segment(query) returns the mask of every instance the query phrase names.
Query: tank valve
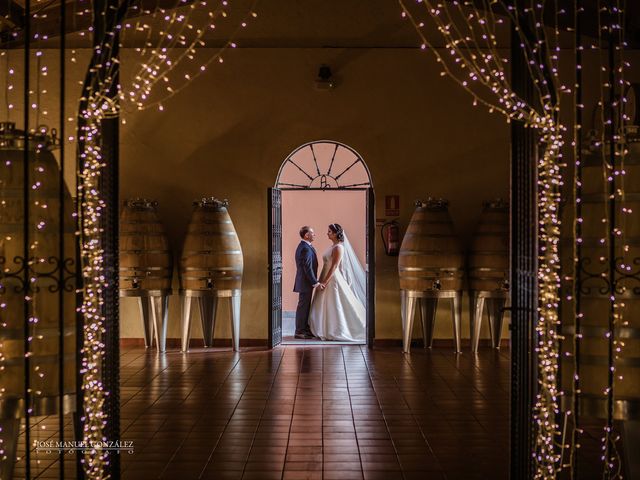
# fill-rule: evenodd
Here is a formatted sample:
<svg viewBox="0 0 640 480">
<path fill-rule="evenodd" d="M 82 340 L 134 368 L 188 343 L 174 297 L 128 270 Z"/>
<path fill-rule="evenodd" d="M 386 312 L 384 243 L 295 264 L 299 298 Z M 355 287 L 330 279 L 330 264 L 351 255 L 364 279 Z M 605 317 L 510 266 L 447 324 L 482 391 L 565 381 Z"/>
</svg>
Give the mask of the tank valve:
<svg viewBox="0 0 640 480">
<path fill-rule="evenodd" d="M 439 279 L 435 279 L 437 280 L 434 280 L 432 285 L 432 289 L 439 290 L 441 289 L 441 283 Z"/>
<path fill-rule="evenodd" d="M 132 280 L 132 287 L 133 289 L 137 289 L 141 287 L 140 286 L 139 279 L 136 277 L 135 276 Z"/>
<path fill-rule="evenodd" d="M 207 277 L 206 285 L 208 289 L 212 289 L 214 286 L 214 282 L 212 278 L 210 276 L 208 279 Z"/>
</svg>

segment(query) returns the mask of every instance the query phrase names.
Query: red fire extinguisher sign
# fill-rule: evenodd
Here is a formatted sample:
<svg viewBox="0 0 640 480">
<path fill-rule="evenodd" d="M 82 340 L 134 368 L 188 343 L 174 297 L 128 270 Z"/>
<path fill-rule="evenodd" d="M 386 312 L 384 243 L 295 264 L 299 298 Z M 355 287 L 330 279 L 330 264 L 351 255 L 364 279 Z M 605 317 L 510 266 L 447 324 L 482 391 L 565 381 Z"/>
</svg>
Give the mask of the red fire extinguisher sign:
<svg viewBox="0 0 640 480">
<path fill-rule="evenodd" d="M 385 216 L 390 217 L 396 217 L 400 215 L 399 195 L 386 195 L 385 198 Z"/>
</svg>

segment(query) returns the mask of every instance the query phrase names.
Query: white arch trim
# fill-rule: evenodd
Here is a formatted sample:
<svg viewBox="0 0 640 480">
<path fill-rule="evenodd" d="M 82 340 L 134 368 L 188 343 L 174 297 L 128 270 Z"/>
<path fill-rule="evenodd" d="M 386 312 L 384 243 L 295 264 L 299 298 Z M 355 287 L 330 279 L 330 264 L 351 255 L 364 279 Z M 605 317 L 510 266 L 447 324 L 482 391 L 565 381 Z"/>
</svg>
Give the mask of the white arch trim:
<svg viewBox="0 0 640 480">
<path fill-rule="evenodd" d="M 353 148 L 343 143 L 331 140 L 318 140 L 303 144 L 295 149 L 289 154 L 281 165 L 276 180 L 275 187 L 283 189 L 362 189 L 372 187 L 371 174 L 361 155 Z"/>
</svg>

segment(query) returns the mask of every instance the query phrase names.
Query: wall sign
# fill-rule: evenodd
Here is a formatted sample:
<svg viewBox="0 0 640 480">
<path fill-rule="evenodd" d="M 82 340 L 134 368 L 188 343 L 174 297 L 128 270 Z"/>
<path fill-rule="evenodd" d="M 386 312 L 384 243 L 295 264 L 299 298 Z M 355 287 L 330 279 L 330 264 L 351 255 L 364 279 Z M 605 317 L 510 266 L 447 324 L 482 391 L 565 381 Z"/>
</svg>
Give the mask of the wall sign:
<svg viewBox="0 0 640 480">
<path fill-rule="evenodd" d="M 386 195 L 385 198 L 385 216 L 396 217 L 400 215 L 399 195 Z"/>
</svg>

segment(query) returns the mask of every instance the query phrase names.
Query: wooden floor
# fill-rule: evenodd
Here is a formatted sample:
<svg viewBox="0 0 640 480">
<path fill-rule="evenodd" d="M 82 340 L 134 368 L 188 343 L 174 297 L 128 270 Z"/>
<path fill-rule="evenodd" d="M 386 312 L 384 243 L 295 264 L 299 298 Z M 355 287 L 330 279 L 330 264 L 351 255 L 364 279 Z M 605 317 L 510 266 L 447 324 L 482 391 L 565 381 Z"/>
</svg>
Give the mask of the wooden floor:
<svg viewBox="0 0 640 480">
<path fill-rule="evenodd" d="M 185 355 L 170 352 L 162 358 L 138 348 L 123 352 L 121 373 L 122 439 L 134 441 L 135 454 L 122 456 L 123 478 L 133 480 L 158 478 L 177 479 L 414 479 L 507 479 L 508 457 L 508 355 L 485 349 L 476 357 L 467 352 L 457 357 L 448 349 L 426 352 L 417 348 L 409 357 L 402 354 L 399 348 L 369 351 L 365 346 L 288 346 L 269 351 L 245 351 L 241 353 L 197 350 Z"/>
</svg>

